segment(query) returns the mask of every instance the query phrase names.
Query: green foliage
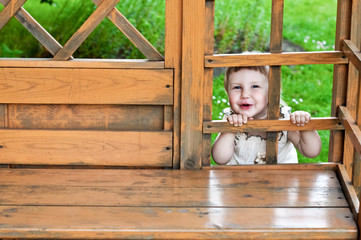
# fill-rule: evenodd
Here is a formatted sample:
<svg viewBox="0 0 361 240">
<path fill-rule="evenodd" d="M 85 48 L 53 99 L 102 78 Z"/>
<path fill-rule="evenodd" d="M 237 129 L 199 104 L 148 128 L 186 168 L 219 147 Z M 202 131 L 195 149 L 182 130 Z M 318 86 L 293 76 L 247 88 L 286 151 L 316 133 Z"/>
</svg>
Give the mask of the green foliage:
<svg viewBox="0 0 361 240">
<path fill-rule="evenodd" d="M 239 1 L 229 0 L 215 1 L 215 37 L 216 47 L 215 52 L 224 53 L 236 53 L 246 51 L 250 51 L 256 49 L 260 51 L 265 51 L 268 47 L 270 31 L 270 19 L 271 13 L 270 8 L 271 0 L 245 0 Z"/>
<path fill-rule="evenodd" d="M 52 4 L 41 4 L 40 2 L 28 1 L 23 7 L 62 45 L 64 45 L 93 12 L 97 8 L 91 0 L 59 0 L 55 1 L 47 0 L 46 2 Z M 142 53 L 138 50 L 110 20 L 105 18 L 73 55 L 77 58 L 145 58 Z M 120 2 L 117 6 L 118 10 L 144 35 L 146 39 L 156 47 L 158 51 L 164 54 L 164 21 L 165 4 L 164 0 L 126 0 Z M 4 28 L 0 30 L 0 42 L 5 45 L 7 49 L 11 49 L 12 54 L 8 51 L 0 51 L 1 57 L 51 57 L 51 54 L 22 26 L 13 18 Z"/>
<path fill-rule="evenodd" d="M 40 3 L 46 3 L 50 5 L 51 5 L 55 2 L 52 0 L 41 0 Z"/>
</svg>

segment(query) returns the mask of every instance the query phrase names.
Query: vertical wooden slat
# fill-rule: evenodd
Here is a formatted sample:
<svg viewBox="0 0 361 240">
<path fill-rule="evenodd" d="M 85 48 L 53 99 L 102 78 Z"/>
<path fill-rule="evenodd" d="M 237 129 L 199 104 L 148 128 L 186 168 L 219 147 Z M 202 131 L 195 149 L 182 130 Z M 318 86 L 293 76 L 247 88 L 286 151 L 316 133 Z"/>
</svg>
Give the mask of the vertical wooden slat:
<svg viewBox="0 0 361 240">
<path fill-rule="evenodd" d="M 270 53 L 278 53 L 282 52 L 282 42 L 283 22 L 283 18 L 284 0 L 273 0 L 272 3 L 271 35 L 270 44 Z M 269 93 L 268 100 L 269 104 L 268 109 L 268 119 L 278 119 L 279 117 L 280 90 L 281 84 L 281 66 L 270 66 L 269 81 Z M 278 144 L 278 132 L 271 132 L 267 134 L 266 150 L 267 148 L 266 163 L 269 164 L 277 164 Z"/>
<path fill-rule="evenodd" d="M 7 105 L 5 104 L 0 104 L 0 128 L 4 128 L 8 125 L 6 124 L 7 122 L 6 120 L 7 116 L 7 112 L 6 108 L 7 110 Z"/>
<path fill-rule="evenodd" d="M 203 116 L 203 89 L 204 67 L 204 37 L 205 15 L 205 1 L 183 0 L 183 30 L 182 43 L 183 47 L 182 52 L 182 66 L 181 115 L 181 169 L 200 169 L 202 161 L 202 150 L 203 146 L 202 142 L 203 138 L 202 130 Z"/>
<path fill-rule="evenodd" d="M 330 131 L 329 154 L 329 162 L 339 162 L 343 161 L 343 163 L 350 177 L 352 177 L 352 162 L 353 150 L 352 144 L 349 138 L 344 136 L 344 132 L 340 131 Z M 346 93 L 347 87 L 348 69 L 348 65 L 334 65 L 333 85 L 332 102 L 331 112 L 331 116 L 336 116 L 337 112 L 337 107 L 341 105 L 346 105 Z M 336 29 L 335 50 L 340 50 L 341 48 L 342 39 L 349 39 L 350 35 L 351 15 L 351 8 L 352 0 L 339 0 L 337 4 L 337 16 Z M 346 155 L 350 154 L 350 156 Z"/>
<path fill-rule="evenodd" d="M 346 104 L 346 93 L 347 85 L 348 69 L 348 65 L 334 65 L 333 84 L 332 103 L 331 112 L 331 116 L 336 116 L 337 108 L 338 106 Z M 340 50 L 341 48 L 342 39 L 349 39 L 350 35 L 351 17 L 351 8 L 352 0 L 338 0 L 337 7 L 336 37 L 335 42 L 335 50 Z M 329 154 L 329 162 L 340 162 L 345 161 L 343 163 L 350 177 L 352 176 L 352 163 L 349 158 L 343 158 L 344 148 L 344 141 L 348 141 L 348 145 L 351 143 L 349 138 L 345 138 L 343 131 L 330 131 Z"/>
<path fill-rule="evenodd" d="M 54 56 L 53 60 L 67 60 L 85 40 L 98 25 L 110 12 L 120 0 L 104 0 L 99 6 L 92 14 L 76 32 L 69 40 L 59 52 Z"/>
<path fill-rule="evenodd" d="M 170 68 L 174 69 L 174 77 L 173 82 L 174 90 L 173 119 L 173 168 L 178 169 L 180 168 L 180 111 L 181 113 L 180 104 L 181 75 L 182 55 L 182 43 L 181 39 L 182 31 L 182 0 L 175 0 L 169 1 L 169 0 L 165 2 L 166 4 L 165 34 L 165 68 Z"/>
<path fill-rule="evenodd" d="M 14 15 L 23 5 L 27 0 L 12 0 L 8 2 L 8 3 L 5 7 L 0 13 L 0 29 L 2 29 L 6 24 Z"/>
<path fill-rule="evenodd" d="M 164 108 L 164 130 L 168 130 L 168 131 L 172 130 L 173 126 L 173 107 L 169 105 L 165 105 Z"/>
<path fill-rule="evenodd" d="M 203 119 L 211 121 L 212 119 L 212 106 L 213 84 L 213 68 L 205 68 L 204 70 L 203 105 Z M 205 30 L 205 54 L 213 54 L 214 42 L 214 8 L 215 4 L 214 0 L 206 0 L 206 8 L 205 17 L 206 21 Z M 210 166 L 210 155 L 212 142 L 211 141 L 211 134 L 203 134 L 203 157 L 202 166 Z"/>
</svg>

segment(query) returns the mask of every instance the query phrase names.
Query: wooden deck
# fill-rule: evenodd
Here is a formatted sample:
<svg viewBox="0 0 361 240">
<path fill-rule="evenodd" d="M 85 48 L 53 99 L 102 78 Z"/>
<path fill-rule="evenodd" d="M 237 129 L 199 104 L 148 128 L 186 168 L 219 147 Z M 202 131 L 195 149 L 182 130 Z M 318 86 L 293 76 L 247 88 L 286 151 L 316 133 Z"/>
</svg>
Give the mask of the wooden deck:
<svg viewBox="0 0 361 240">
<path fill-rule="evenodd" d="M 343 192 L 338 165 L 333 168 L 316 167 L 306 170 L 301 167 L 295 168 L 278 166 L 279 170 L 270 168 L 204 169 L 200 171 L 182 170 L 143 170 L 105 169 L 101 171 L 93 169 L 0 169 L 0 238 L 27 238 L 116 239 L 265 239 L 357 239 L 357 228 L 352 212 L 354 208 L 351 197 Z"/>
</svg>

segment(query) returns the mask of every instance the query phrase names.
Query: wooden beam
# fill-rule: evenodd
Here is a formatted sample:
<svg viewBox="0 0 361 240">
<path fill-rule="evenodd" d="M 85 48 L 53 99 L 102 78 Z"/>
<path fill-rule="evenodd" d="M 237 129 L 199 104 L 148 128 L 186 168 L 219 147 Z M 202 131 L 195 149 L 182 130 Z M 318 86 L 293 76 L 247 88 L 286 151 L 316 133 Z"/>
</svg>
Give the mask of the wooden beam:
<svg viewBox="0 0 361 240">
<path fill-rule="evenodd" d="M 9 0 L 5 7 L 0 13 L 0 28 L 1 30 L 14 15 L 24 4 L 27 0 Z"/>
<path fill-rule="evenodd" d="M 172 105 L 173 101 L 173 71 L 169 69 L 70 69 L 48 68 L 0 68 L 1 83 L 0 94 L 0 103 L 45 104 L 137 104 L 160 105 Z"/>
<path fill-rule="evenodd" d="M 270 48 L 270 53 L 282 53 L 283 26 L 283 22 L 284 0 L 272 0 L 272 12 L 271 25 Z M 267 119 L 279 119 L 279 109 L 281 89 L 281 66 L 271 66 L 269 72 L 269 80 L 268 97 L 268 114 Z M 266 151 L 266 164 L 277 164 L 278 148 L 278 132 L 267 132 Z"/>
<path fill-rule="evenodd" d="M 165 27 L 165 54 L 164 67 L 173 69 L 174 73 L 173 90 L 174 88 L 173 101 L 173 169 L 180 169 L 180 142 L 181 108 L 181 93 L 182 65 L 182 0 L 173 0 L 171 1 L 165 1 L 166 8 Z"/>
<path fill-rule="evenodd" d="M 337 113 L 337 106 L 346 106 L 346 92 L 347 86 L 348 64 L 335 64 L 333 70 L 333 78 L 332 97 L 331 116 L 335 117 Z M 337 18 L 336 25 L 335 48 L 336 51 L 340 51 L 342 39 L 348 39 L 350 35 L 351 9 L 351 0 L 337 0 Z M 340 131 L 331 131 L 330 133 L 328 161 L 341 163 L 343 161 L 344 149 L 344 132 Z M 348 166 L 346 169 L 350 169 Z"/>
<path fill-rule="evenodd" d="M 182 67 L 181 118 L 181 169 L 200 169 L 202 164 L 202 145 L 203 135 L 202 131 L 203 117 L 203 95 L 204 63 L 204 37 L 205 15 L 205 1 L 183 0 L 183 32 L 182 42 L 183 46 L 182 55 Z"/>
<path fill-rule="evenodd" d="M 342 49 L 346 55 L 351 61 L 351 62 L 356 68 L 360 73 L 361 71 L 361 52 L 353 42 L 349 40 L 344 40 L 342 43 Z"/>
<path fill-rule="evenodd" d="M 164 69 L 164 61 L 151 61 L 143 59 L 86 59 L 77 59 L 70 61 L 53 61 L 48 58 L 29 58 L 25 59 L 7 58 L 0 58 L 0 67 L 23 68 L 74 68 L 78 69 L 85 68 L 107 69 L 138 68 Z"/>
<path fill-rule="evenodd" d="M 359 207 L 360 203 L 354 187 L 346 170 L 344 165 L 339 164 L 336 173 L 338 177 L 340 183 L 346 198 L 349 204 L 350 208 L 351 211 L 354 217 L 354 219 L 357 219 L 357 215 L 359 212 Z"/>
<path fill-rule="evenodd" d="M 215 67 L 238 66 L 252 66 L 267 65 L 271 66 L 286 65 L 293 65 L 316 64 L 347 64 L 348 60 L 342 51 L 323 51 L 321 52 L 294 52 L 272 53 L 262 53 L 240 54 L 225 54 L 205 55 L 205 67 Z"/>
<path fill-rule="evenodd" d="M 212 101 L 213 91 L 213 68 L 204 68 L 204 76 L 203 99 L 203 119 L 211 121 L 212 119 Z M 206 3 L 206 12 L 205 19 L 206 17 L 205 34 L 205 54 L 213 54 L 214 48 L 214 26 L 215 2 L 212 0 L 207 0 Z M 212 145 L 211 134 L 203 134 L 203 155 L 202 166 L 209 166 L 211 162 L 211 149 Z"/>
<path fill-rule="evenodd" d="M 361 131 L 359 127 L 357 125 L 354 119 L 347 108 L 343 106 L 340 106 L 338 112 L 339 118 L 345 128 L 345 130 L 347 134 L 350 138 L 356 151 L 361 154 Z"/>
<path fill-rule="evenodd" d="M 221 120 L 205 121 L 203 125 L 203 132 L 206 133 L 235 132 L 264 132 L 295 131 L 318 130 L 342 130 L 344 129 L 337 117 L 327 117 L 323 118 L 312 118 L 309 123 L 304 126 L 297 126 L 291 123 L 291 121 L 286 119 L 268 120 L 255 120 L 249 121 L 245 124 L 241 126 L 237 127 L 230 124 L 225 120 Z"/>
</svg>

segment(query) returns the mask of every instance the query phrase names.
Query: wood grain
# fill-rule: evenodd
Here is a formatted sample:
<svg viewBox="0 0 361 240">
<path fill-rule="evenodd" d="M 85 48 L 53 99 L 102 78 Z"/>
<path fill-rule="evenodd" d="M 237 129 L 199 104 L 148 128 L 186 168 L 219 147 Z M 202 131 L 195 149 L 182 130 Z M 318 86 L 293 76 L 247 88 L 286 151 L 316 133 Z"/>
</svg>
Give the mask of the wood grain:
<svg viewBox="0 0 361 240">
<path fill-rule="evenodd" d="M 351 61 L 351 63 L 355 66 L 359 73 L 360 71 L 361 73 L 361 53 L 360 51 L 354 43 L 349 40 L 344 40 L 342 44 L 343 44 L 343 49 L 346 55 Z"/>
<path fill-rule="evenodd" d="M 7 223 L 0 226 L 0 237 L 5 238 L 16 236 L 20 238 L 30 237 L 35 238 L 106 239 L 144 239 L 148 238 L 163 239 L 216 239 L 238 239 L 296 239 L 355 239 L 357 235 L 357 227 L 352 219 L 352 215 L 348 208 L 314 208 L 310 209 L 300 208 L 222 208 L 177 208 L 167 207 L 163 208 L 135 207 L 123 207 L 119 208 L 109 207 L 62 207 L 4 206 L 0 209 L 5 215 L 0 216 L 0 223 Z M 337 226 L 338 231 L 333 230 Z"/>
<path fill-rule="evenodd" d="M 23 5 L 27 0 L 9 0 L 4 9 L 0 12 L 0 28 L 1 30 L 14 15 Z"/>
<path fill-rule="evenodd" d="M 154 132 L 106 131 L 46 130 L 28 130 L 0 129 L 0 158 L 2 163 L 7 164 L 35 164 L 40 165 L 44 164 L 57 165 L 93 165 L 116 166 L 172 166 L 172 132 Z"/>
<path fill-rule="evenodd" d="M 38 104 L 34 105 L 24 104 L 8 104 L 8 127 L 20 129 L 22 128 L 29 129 L 69 129 L 78 130 L 82 129 L 105 130 L 156 130 L 160 131 L 164 129 L 164 106 L 130 105 L 46 105 Z"/>
<path fill-rule="evenodd" d="M 361 154 L 361 131 L 360 129 L 355 122 L 349 111 L 347 107 L 340 106 L 338 111 L 339 117 L 341 121 L 345 127 L 346 134 L 349 136 L 355 150 L 360 154 Z"/>
<path fill-rule="evenodd" d="M 281 66 L 270 66 L 268 82 L 269 86 L 268 93 L 268 106 L 267 119 L 279 119 L 280 93 L 281 95 Z M 283 22 L 284 0 L 276 0 L 272 2 L 271 30 L 270 43 L 270 53 L 282 53 L 283 26 Z M 277 164 L 278 146 L 278 132 L 267 132 L 266 151 L 266 164 Z"/>
<path fill-rule="evenodd" d="M 147 68 L 156 69 L 164 69 L 164 61 L 152 61 L 140 59 L 131 59 L 133 60 L 125 59 L 77 59 L 70 61 L 51 61 L 51 59 L 45 58 L 29 58 L 25 59 L 7 58 L 0 58 L 0 67 L 4 67 L 35 68 L 77 68 L 116 69 L 125 69 L 134 68 L 149 69 Z"/>
<path fill-rule="evenodd" d="M 181 112 L 181 90 L 182 68 L 182 4 L 182 0 L 174 0 L 170 1 L 165 1 L 165 5 L 166 7 L 165 11 L 166 15 L 165 20 L 165 68 L 170 68 L 174 69 L 174 83 L 173 120 L 173 126 L 174 124 L 173 133 L 173 168 L 178 169 L 180 168 L 180 152 L 181 148 L 180 144 Z"/>
<path fill-rule="evenodd" d="M 202 145 L 203 135 L 202 131 L 203 117 L 203 96 L 204 62 L 204 45 L 205 5 L 205 1 L 183 0 L 183 29 L 182 42 L 183 46 L 182 53 L 182 67 L 181 106 L 181 156 L 180 160 L 181 169 L 200 169 L 202 165 Z"/>
<path fill-rule="evenodd" d="M 204 68 L 204 76 L 203 99 L 203 119 L 207 121 L 208 120 L 212 120 L 212 104 L 213 98 L 212 100 L 213 92 L 213 68 Z M 214 48 L 214 28 L 215 6 L 215 1 L 206 1 L 205 16 L 206 20 L 205 31 L 205 48 L 204 50 L 205 54 L 213 54 Z M 203 134 L 203 149 L 202 166 L 209 166 L 211 163 L 211 151 L 212 143 L 211 134 Z"/>
<path fill-rule="evenodd" d="M 173 102 L 173 70 L 113 69 L 67 69 L 45 68 L 2 68 L 0 71 L 0 102 L 5 103 L 23 103 L 46 104 L 144 104 L 171 105 Z"/>
<path fill-rule="evenodd" d="M 271 131 L 269 132 L 278 131 L 293 131 L 316 130 L 343 130 L 344 128 L 341 123 L 339 119 L 335 117 L 326 117 L 324 118 L 312 118 L 309 123 L 304 126 L 297 126 L 291 123 L 291 121 L 286 119 L 268 120 L 255 120 L 249 121 L 245 124 L 241 126 L 236 127 L 230 124 L 225 120 L 221 120 L 205 121 L 203 127 L 203 132 L 206 133 L 234 132 L 264 132 Z"/>
<path fill-rule="evenodd" d="M 114 169 L 105 170 L 87 169 L 0 169 L 0 238 L 8 238 L 14 235 L 21 238 L 28 237 L 38 238 L 103 239 L 146 238 L 169 239 L 216 239 L 262 239 L 266 238 L 275 239 L 354 239 L 357 234 L 357 227 L 340 188 L 337 178 L 333 170 L 262 170 L 254 171 L 245 169 L 211 170 L 194 171 Z"/>
<path fill-rule="evenodd" d="M 254 188 L 261 187 L 277 188 L 281 191 L 281 188 L 325 188 L 329 187 L 334 188 L 340 188 L 340 184 L 337 180 L 336 172 L 339 168 L 337 164 L 335 170 L 326 168 L 317 164 L 316 166 L 307 164 L 294 166 L 290 165 L 285 165 L 263 166 L 264 168 L 257 166 L 230 166 L 220 170 L 223 166 L 212 167 L 203 171 L 165 171 L 162 169 L 153 169 L 149 172 L 142 169 L 133 169 L 130 171 L 127 169 L 101 169 L 66 169 L 30 169 L 0 169 L 0 173 L 2 177 L 0 185 L 9 186 L 20 186 L 33 185 L 47 187 L 60 187 L 64 186 L 71 187 L 118 187 L 127 188 L 131 187 L 144 188 L 195 188 Z M 56 175 L 61 175 L 61 178 L 51 178 Z M 279 167 L 277 169 L 270 167 Z"/>
<path fill-rule="evenodd" d="M 317 64 L 347 64 L 348 61 L 343 52 L 339 51 L 324 51 L 320 52 L 294 52 L 272 53 L 251 53 L 246 55 L 244 54 L 223 54 L 205 55 L 205 67 L 216 67 L 239 66 L 252 66 L 267 65 L 271 66 L 286 65 L 294 65 Z"/>
<path fill-rule="evenodd" d="M 254 188 L 250 187 L 240 187 L 237 192 L 234 188 L 197 188 L 187 187 L 179 188 L 175 185 L 170 188 L 137 187 L 133 186 L 129 187 L 104 187 L 100 186 L 96 187 L 58 186 L 0 186 L 0 200 L 3 205 L 50 206 L 98 206 L 121 207 L 200 207 L 198 206 L 207 207 L 267 207 L 271 208 L 282 207 L 307 207 L 311 208 L 326 207 L 348 207 L 348 203 L 343 195 L 341 188 L 324 187 L 310 188 L 305 187 L 285 188 L 272 188 L 267 185 L 264 187 L 260 184 Z M 278 198 L 278 202 L 273 200 Z"/>
</svg>

